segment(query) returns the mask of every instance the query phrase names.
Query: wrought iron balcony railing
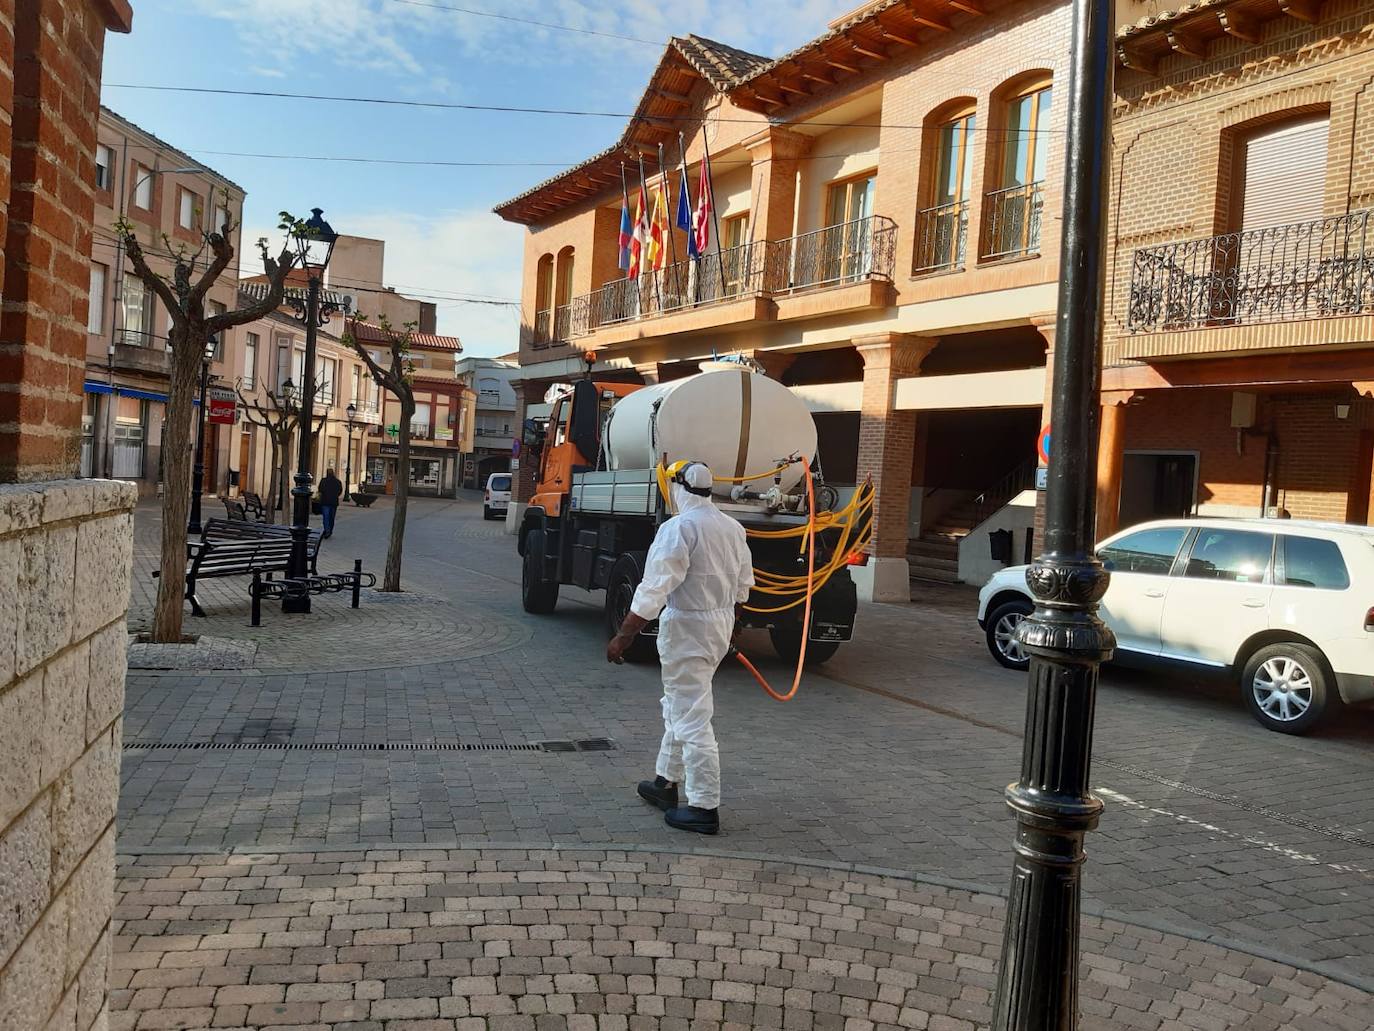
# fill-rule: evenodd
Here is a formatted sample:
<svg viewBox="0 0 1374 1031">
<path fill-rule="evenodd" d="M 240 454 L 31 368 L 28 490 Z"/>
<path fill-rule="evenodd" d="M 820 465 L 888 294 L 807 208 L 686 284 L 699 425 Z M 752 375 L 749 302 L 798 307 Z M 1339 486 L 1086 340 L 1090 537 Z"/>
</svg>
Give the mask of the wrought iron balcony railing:
<svg viewBox="0 0 1374 1031">
<path fill-rule="evenodd" d="M 772 294 L 823 286 L 846 285 L 875 278 L 890 278 L 894 265 L 896 234 L 896 222 L 883 216 L 868 216 L 769 244 L 765 289 Z"/>
<path fill-rule="evenodd" d="M 532 349 L 543 350 L 589 334 L 602 327 L 722 303 L 740 298 L 854 283 L 873 279 L 890 280 L 894 265 L 897 224 L 883 216 L 872 216 L 779 241 L 755 241 L 690 260 L 679 261 L 636 277 L 611 281 L 592 293 L 575 296 L 568 305 L 536 312 L 531 340 Z"/>
<path fill-rule="evenodd" d="M 1374 312 L 1374 211 L 1364 210 L 1318 220 L 1263 228 L 1137 249 L 1134 253 L 1127 323 L 1132 332 L 1170 330 L 1282 321 Z"/>
<path fill-rule="evenodd" d="M 913 270 L 914 274 L 962 270 L 965 263 L 969 211 L 967 201 L 957 201 L 927 208 L 917 212 L 915 229 L 917 245 Z"/>
<path fill-rule="evenodd" d="M 1042 181 L 989 192 L 985 197 L 982 257 L 988 261 L 1033 255 L 1039 253 L 1044 198 Z"/>
</svg>

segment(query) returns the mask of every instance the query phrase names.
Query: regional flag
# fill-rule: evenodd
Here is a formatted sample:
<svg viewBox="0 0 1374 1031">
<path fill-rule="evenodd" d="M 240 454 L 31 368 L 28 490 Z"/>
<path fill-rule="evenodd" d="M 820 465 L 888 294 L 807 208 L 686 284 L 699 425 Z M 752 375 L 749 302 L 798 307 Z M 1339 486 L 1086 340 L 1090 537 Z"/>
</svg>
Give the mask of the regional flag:
<svg viewBox="0 0 1374 1031">
<path fill-rule="evenodd" d="M 636 278 L 643 272 L 645 252 L 649 238 L 648 212 L 644 190 L 642 184 L 636 200 L 635 218 L 630 248 L 630 260 L 628 270 L 628 278 Z"/>
<path fill-rule="evenodd" d="M 685 161 L 681 168 L 680 188 L 675 220 L 676 226 L 686 234 L 688 254 L 690 258 L 697 258 L 699 254 L 693 229 L 691 200 Z"/>
<path fill-rule="evenodd" d="M 699 192 L 696 210 L 693 219 L 693 234 L 697 254 L 704 254 L 708 249 L 710 241 L 710 225 L 713 203 L 710 176 L 707 159 L 703 158 L 700 169 Z"/>
<path fill-rule="evenodd" d="M 666 204 L 664 191 L 661 187 L 656 194 L 649 230 L 650 235 L 648 249 L 648 266 L 654 270 L 660 270 L 664 266 L 667 249 L 665 245 L 665 235 L 668 230 Z"/>
<path fill-rule="evenodd" d="M 632 225 L 628 197 L 623 188 L 623 199 L 618 241 L 618 267 L 623 270 L 629 270 L 631 262 Z"/>
</svg>

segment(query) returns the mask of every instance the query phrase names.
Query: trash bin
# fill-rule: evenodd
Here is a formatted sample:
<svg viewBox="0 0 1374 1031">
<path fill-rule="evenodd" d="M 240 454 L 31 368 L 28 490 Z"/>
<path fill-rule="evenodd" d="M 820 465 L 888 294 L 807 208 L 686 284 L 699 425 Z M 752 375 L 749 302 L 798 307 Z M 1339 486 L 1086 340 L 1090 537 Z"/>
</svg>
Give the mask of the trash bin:
<svg viewBox="0 0 1374 1031">
<path fill-rule="evenodd" d="M 991 559 L 1006 565 L 1010 564 L 1012 560 L 1013 534 L 1010 529 L 1000 529 L 989 532 L 990 552 Z"/>
</svg>

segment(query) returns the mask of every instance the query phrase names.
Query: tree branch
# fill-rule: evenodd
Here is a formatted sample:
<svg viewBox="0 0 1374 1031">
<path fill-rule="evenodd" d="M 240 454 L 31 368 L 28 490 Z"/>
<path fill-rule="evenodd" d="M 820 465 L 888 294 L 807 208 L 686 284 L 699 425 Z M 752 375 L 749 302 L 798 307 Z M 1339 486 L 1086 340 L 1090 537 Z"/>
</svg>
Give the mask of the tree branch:
<svg viewBox="0 0 1374 1031">
<path fill-rule="evenodd" d="M 281 254 L 274 260 L 264 251 L 264 266 L 268 279 L 268 290 L 263 299 L 243 308 L 229 311 L 213 316 L 206 320 L 207 331 L 212 334 L 262 318 L 274 311 L 282 304 L 285 280 L 295 261 L 295 256 L 287 247 L 283 247 Z M 220 266 L 218 253 L 215 262 L 219 267 L 215 274 L 222 272 L 233 253 L 232 248 L 225 244 L 228 256 Z M 197 289 L 208 286 L 212 279 L 208 274 L 197 285 Z"/>
<path fill-rule="evenodd" d="M 124 249 L 138 278 L 159 296 L 174 322 L 184 324 L 185 316 L 181 309 L 179 299 L 169 284 L 149 267 L 140 244 L 132 232 L 125 232 L 123 236 Z"/>
</svg>

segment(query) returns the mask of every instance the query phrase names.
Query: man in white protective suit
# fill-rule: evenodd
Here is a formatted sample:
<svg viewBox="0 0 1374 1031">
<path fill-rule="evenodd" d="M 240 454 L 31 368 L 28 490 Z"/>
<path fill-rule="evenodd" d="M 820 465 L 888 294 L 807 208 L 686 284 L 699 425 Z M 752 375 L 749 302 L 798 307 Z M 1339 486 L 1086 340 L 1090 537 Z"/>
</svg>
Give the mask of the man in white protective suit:
<svg viewBox="0 0 1374 1031">
<path fill-rule="evenodd" d="M 677 514 L 661 523 L 647 556 L 646 568 L 618 634 L 608 643 L 607 660 L 618 664 L 641 630 L 656 617 L 660 620 L 657 644 L 662 666 L 664 735 L 653 781 L 639 782 L 638 795 L 665 811 L 665 822 L 672 827 L 707 834 L 719 833 L 720 758 L 713 728 L 712 677 L 731 646 L 738 604 L 747 601 L 754 579 L 744 528 L 717 508 L 711 499 L 712 473 L 703 462 L 680 462 L 671 469 L 670 499 Z M 687 804 L 680 805 L 678 784 L 684 784 Z"/>
</svg>

